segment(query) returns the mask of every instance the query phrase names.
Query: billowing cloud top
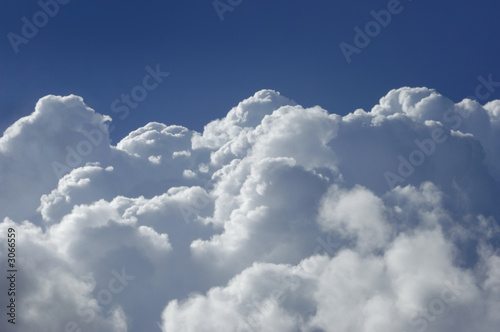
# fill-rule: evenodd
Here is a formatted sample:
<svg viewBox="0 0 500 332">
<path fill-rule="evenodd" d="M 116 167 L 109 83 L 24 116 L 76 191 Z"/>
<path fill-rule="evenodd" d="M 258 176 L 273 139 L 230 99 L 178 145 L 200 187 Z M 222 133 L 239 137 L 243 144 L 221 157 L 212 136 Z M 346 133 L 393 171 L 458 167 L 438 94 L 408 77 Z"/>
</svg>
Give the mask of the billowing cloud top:
<svg viewBox="0 0 500 332">
<path fill-rule="evenodd" d="M 413 331 L 495 331 L 500 325 L 499 191 L 500 187 L 500 99 L 483 105 L 470 99 L 455 103 L 431 89 L 406 87 L 391 91 L 369 112 L 360 109 L 341 117 L 318 106 L 306 109 L 272 90 L 261 90 L 229 111 L 226 117 L 207 124 L 201 134 L 180 126 L 151 123 L 130 133 L 115 146 L 110 144 L 108 128 L 111 118 L 89 108 L 79 96 L 46 96 L 37 103 L 34 113 L 15 122 L 0 139 L 0 224 L 1 262 L 8 262 L 8 234 L 16 232 L 15 327 L 5 313 L 0 323 L 1 331 L 308 331 L 408 332 Z M 1 293 L 13 286 L 9 278 L 0 279 Z"/>
</svg>

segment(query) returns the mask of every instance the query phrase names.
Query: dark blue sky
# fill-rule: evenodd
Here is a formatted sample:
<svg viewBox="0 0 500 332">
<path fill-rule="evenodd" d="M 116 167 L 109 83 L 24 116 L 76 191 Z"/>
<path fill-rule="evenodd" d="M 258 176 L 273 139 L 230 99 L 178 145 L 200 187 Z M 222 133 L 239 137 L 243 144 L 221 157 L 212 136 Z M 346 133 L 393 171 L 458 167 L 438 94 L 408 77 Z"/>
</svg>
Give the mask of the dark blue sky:
<svg viewBox="0 0 500 332">
<path fill-rule="evenodd" d="M 25 44 L 18 45 L 19 53 L 15 53 L 7 34 L 11 32 L 22 37 L 23 16 L 31 22 L 41 8 L 37 1 L 1 1 L 0 26 L 2 37 L 0 45 L 0 102 L 2 131 L 19 117 L 30 114 L 37 100 L 47 94 L 67 95 L 72 93 L 82 96 L 87 104 L 98 112 L 111 115 L 117 129 L 112 135 L 114 142 L 131 131 L 151 121 L 182 125 L 199 131 L 211 120 L 224 116 L 231 107 L 263 88 L 275 89 L 304 106 L 320 105 L 332 113 L 345 114 L 359 108 L 368 109 L 391 89 L 403 86 L 426 86 L 435 89 L 456 101 L 473 94 L 479 74 L 486 77 L 491 73 L 495 81 L 500 81 L 500 69 L 498 65 L 500 28 L 498 18 L 500 3 L 492 0 L 462 1 L 401 0 L 400 14 L 393 14 L 390 21 L 348 65 L 339 45 L 342 41 L 354 45 L 355 25 L 363 29 L 373 18 L 369 12 L 385 9 L 391 1 L 268 0 L 264 1 L 243 0 L 220 20 L 211 0 L 165 1 L 161 0 L 125 1 L 73 0 L 66 4 Z M 146 73 L 145 67 L 157 65 L 170 75 L 122 120 L 110 110 L 112 102 L 141 83 Z M 224 3 L 237 3 L 237 0 L 220 0 Z M 500 98 L 498 92 L 489 99 Z"/>
</svg>

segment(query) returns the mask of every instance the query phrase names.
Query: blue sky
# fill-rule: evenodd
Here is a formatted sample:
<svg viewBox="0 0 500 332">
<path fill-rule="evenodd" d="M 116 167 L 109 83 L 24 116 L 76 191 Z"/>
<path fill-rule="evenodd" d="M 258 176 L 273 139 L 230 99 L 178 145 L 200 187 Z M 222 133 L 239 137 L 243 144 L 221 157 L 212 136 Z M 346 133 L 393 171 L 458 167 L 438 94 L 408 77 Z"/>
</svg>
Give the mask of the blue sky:
<svg viewBox="0 0 500 332">
<path fill-rule="evenodd" d="M 373 19 L 369 11 L 386 9 L 389 1 L 254 1 L 244 0 L 231 11 L 225 12 L 221 22 L 211 1 L 83 1 L 73 0 L 59 7 L 59 12 L 26 44 L 20 44 L 17 55 L 6 35 L 11 32 L 21 35 L 22 17 L 32 18 L 41 9 L 36 1 L 1 1 L 0 27 L 3 38 L 0 44 L 0 73 L 2 80 L 0 88 L 1 131 L 20 117 L 31 113 L 37 100 L 47 94 L 65 95 L 73 93 L 82 96 L 89 106 L 104 114 L 115 115 L 110 110 L 112 101 L 141 82 L 145 74 L 145 67 L 158 65 L 171 75 L 122 121 L 115 117 L 116 131 L 112 136 L 115 141 L 130 131 L 151 121 L 182 125 L 200 131 L 208 121 L 221 117 L 238 102 L 263 88 L 274 89 L 305 106 L 320 105 L 331 113 L 345 114 L 359 108 L 370 109 L 388 90 L 404 86 L 425 86 L 433 88 L 456 101 L 474 93 L 478 75 L 499 77 L 497 37 L 500 31 L 497 18 L 500 6 L 499 2 L 483 0 L 472 2 L 409 0 L 401 1 L 402 8 L 361 53 L 353 55 L 351 64 L 347 63 L 339 47 L 340 42 L 353 43 L 355 25 L 362 28 Z"/>
<path fill-rule="evenodd" d="M 0 279 L 0 302 L 10 310 L 0 321 L 0 331 L 81 332 L 175 332 L 250 331 L 255 332 L 496 331 L 500 323 L 500 71 L 498 67 L 499 4 L 493 1 L 293 1 L 214 0 L 194 1 L 86 1 L 80 0 L 0 1 L 0 33 L 0 109 L 0 201 L 0 266 L 19 269 Z M 111 134 L 105 124 L 112 116 L 115 130 Z"/>
</svg>

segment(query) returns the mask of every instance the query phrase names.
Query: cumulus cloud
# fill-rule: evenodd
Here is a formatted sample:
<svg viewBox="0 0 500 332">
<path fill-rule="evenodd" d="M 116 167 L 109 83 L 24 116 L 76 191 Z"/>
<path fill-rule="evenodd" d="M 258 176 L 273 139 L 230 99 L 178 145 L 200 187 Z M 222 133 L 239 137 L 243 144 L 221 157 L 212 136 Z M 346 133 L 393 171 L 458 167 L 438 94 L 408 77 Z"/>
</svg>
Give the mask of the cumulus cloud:
<svg viewBox="0 0 500 332">
<path fill-rule="evenodd" d="M 306 108 L 272 90 L 262 90 L 231 109 L 225 117 L 208 123 L 200 134 L 182 126 L 148 123 L 112 146 L 109 136 L 110 117 L 96 113 L 78 96 L 46 96 L 37 103 L 34 113 L 15 122 L 0 139 L 0 241 L 6 249 L 8 229 L 16 229 L 16 277 L 17 329 L 29 331 L 377 331 L 493 331 L 500 323 L 499 193 L 500 187 L 500 100 L 483 105 L 468 99 L 455 103 L 431 89 L 406 87 L 390 91 L 369 111 L 359 109 L 345 115 L 341 110 L 325 110 L 318 106 Z M 0 323 L 2 331 L 15 330 L 4 318 Z M 8 279 L 0 280 L 1 289 L 9 289 Z M 7 250 L 0 250 L 0 260 L 7 261 Z"/>
</svg>

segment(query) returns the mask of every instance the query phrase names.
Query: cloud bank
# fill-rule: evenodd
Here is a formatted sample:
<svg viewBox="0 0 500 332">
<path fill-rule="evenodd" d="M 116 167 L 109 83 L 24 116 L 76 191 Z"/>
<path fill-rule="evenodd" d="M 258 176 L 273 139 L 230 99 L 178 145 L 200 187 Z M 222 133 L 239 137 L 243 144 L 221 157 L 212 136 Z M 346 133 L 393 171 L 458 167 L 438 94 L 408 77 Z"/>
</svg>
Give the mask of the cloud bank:
<svg viewBox="0 0 500 332">
<path fill-rule="evenodd" d="M 17 235 L 16 325 L 9 324 L 5 316 L 0 323 L 2 331 L 309 331 L 389 331 L 494 331 L 500 324 L 500 225 L 500 99 L 482 105 L 470 99 L 455 103 L 431 89 L 406 87 L 391 91 L 369 112 L 359 109 L 342 117 L 318 106 L 306 109 L 272 90 L 262 90 L 231 109 L 225 117 L 208 123 L 201 134 L 181 126 L 151 123 L 130 133 L 114 146 L 110 142 L 108 129 L 111 118 L 93 111 L 78 96 L 47 96 L 39 100 L 32 114 L 15 122 L 0 139 L 0 224 L 1 262 L 7 262 L 7 229 L 14 228 Z M 10 287 L 8 278 L 0 279 L 2 292 Z"/>
</svg>

